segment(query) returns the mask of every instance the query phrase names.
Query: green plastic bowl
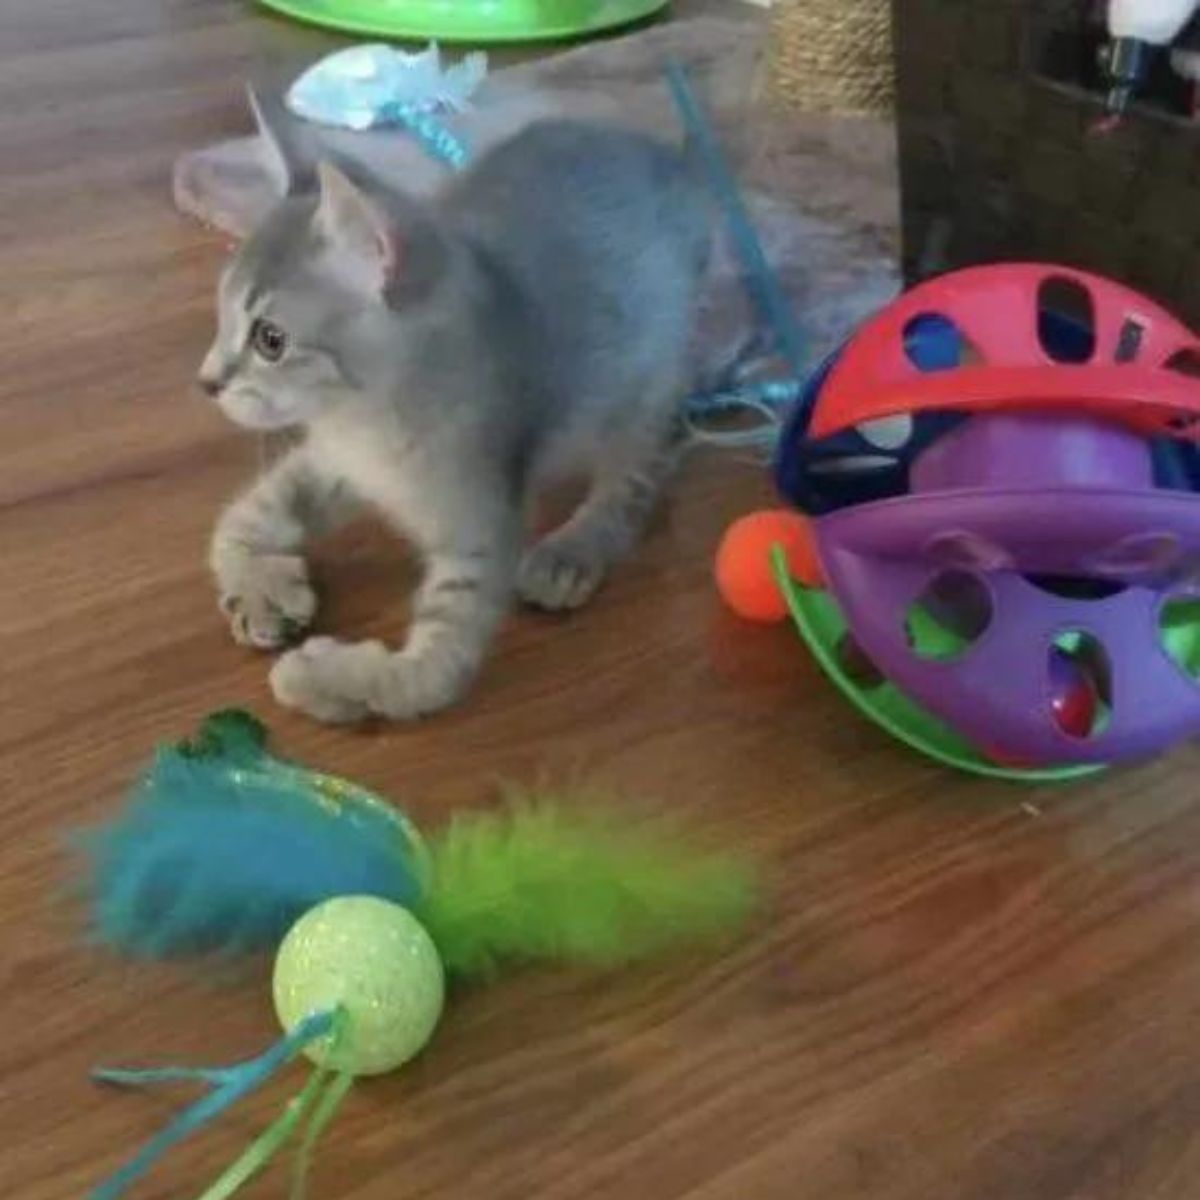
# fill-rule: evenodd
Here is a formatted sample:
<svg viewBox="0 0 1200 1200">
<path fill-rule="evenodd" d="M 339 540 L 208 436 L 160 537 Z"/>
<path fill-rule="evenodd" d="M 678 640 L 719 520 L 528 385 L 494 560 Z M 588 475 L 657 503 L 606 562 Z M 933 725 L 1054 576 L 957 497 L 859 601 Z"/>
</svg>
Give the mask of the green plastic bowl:
<svg viewBox="0 0 1200 1200">
<path fill-rule="evenodd" d="M 977 775 L 1023 782 L 1061 782 L 1088 776 L 1106 769 L 1102 764 L 1070 764 L 1031 769 L 1008 768 L 990 761 L 958 734 L 914 702 L 887 680 L 866 684 L 853 678 L 842 665 L 839 649 L 848 627 L 835 600 L 824 590 L 802 586 L 791 577 L 783 549 L 776 546 L 771 557 L 776 579 L 800 634 L 828 676 L 861 713 L 912 748 L 944 764 Z M 929 637 L 937 636 L 934 630 L 928 630 Z"/>
<path fill-rule="evenodd" d="M 258 0 L 267 7 L 301 21 L 354 33 L 393 39 L 448 42 L 501 43 L 560 40 L 586 36 L 641 20 L 666 7 L 670 0 Z"/>
</svg>

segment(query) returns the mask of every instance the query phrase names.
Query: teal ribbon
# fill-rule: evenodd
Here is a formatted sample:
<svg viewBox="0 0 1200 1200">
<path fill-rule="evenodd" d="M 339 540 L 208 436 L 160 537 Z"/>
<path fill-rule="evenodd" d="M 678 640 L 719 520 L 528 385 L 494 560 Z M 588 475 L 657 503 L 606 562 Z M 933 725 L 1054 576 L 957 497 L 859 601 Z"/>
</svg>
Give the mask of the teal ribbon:
<svg viewBox="0 0 1200 1200">
<path fill-rule="evenodd" d="M 791 371 L 788 379 L 738 386 L 723 394 L 695 396 L 689 401 L 687 415 L 694 429 L 695 419 L 715 410 L 741 410 L 757 414 L 765 423 L 751 430 L 704 434 L 706 440 L 747 444 L 773 441 L 780 423 L 780 413 L 800 396 L 808 368 L 804 340 L 790 303 L 774 270 L 770 265 L 735 180 L 700 103 L 681 64 L 672 60 L 667 64 L 667 80 L 687 136 L 690 149 L 697 156 L 706 173 L 710 187 L 724 214 L 727 230 L 742 267 L 742 281 L 757 316 L 759 331 L 769 332 L 771 340 Z"/>
<path fill-rule="evenodd" d="M 782 354 L 798 379 L 804 376 L 806 358 L 801 334 L 789 301 L 777 276 L 769 264 L 732 174 L 684 70 L 676 60 L 667 65 L 668 82 L 692 147 L 704 167 L 711 187 L 724 212 L 731 239 L 743 266 L 745 286 L 763 324 L 772 330 Z"/>
<path fill-rule="evenodd" d="M 314 1072 L 307 1084 L 287 1105 L 279 1116 L 196 1200 L 227 1200 L 260 1171 L 281 1151 L 305 1119 L 309 1119 L 295 1166 L 289 1200 L 303 1200 L 307 1193 L 307 1178 L 315 1144 L 334 1117 L 354 1084 L 354 1076 L 348 1072 L 336 1073 L 323 1067 Z"/>
<path fill-rule="evenodd" d="M 99 1082 L 126 1087 L 143 1087 L 162 1083 L 199 1082 L 209 1084 L 212 1090 L 181 1113 L 153 1138 L 124 1166 L 91 1192 L 89 1200 L 118 1200 L 172 1148 L 210 1123 L 237 1102 L 260 1087 L 312 1043 L 337 1031 L 341 1018 L 337 1012 L 325 1012 L 308 1018 L 261 1056 L 226 1068 L 193 1068 L 170 1067 L 145 1070 L 99 1069 L 92 1076 Z"/>
<path fill-rule="evenodd" d="M 315 1102 L 311 1118 L 297 1155 L 293 1172 L 290 1200 L 306 1200 L 308 1175 L 314 1150 L 319 1140 L 336 1115 L 355 1082 L 355 1077 L 347 1071 L 335 1077 Z"/>
<path fill-rule="evenodd" d="M 466 163 L 469 154 L 465 143 L 445 126 L 427 105 L 419 105 L 407 102 L 391 102 L 380 108 L 380 115 L 384 122 L 402 127 L 414 136 L 431 155 L 456 169 L 461 169 Z"/>
</svg>

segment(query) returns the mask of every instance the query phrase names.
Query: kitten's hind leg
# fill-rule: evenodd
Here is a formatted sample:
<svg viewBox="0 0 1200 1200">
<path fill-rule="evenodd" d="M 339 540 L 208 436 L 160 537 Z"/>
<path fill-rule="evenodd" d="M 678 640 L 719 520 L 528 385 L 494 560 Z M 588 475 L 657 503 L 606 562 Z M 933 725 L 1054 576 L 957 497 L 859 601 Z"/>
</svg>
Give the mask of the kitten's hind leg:
<svg viewBox="0 0 1200 1200">
<path fill-rule="evenodd" d="M 317 599 L 310 581 L 307 563 L 300 552 L 309 538 L 332 527 L 348 517 L 357 506 L 343 485 L 317 472 L 303 446 L 290 451 L 224 510 L 216 525 L 210 547 L 210 565 L 218 584 L 219 606 L 228 619 L 235 641 L 262 649 L 274 649 L 296 639 L 311 623 L 317 611 Z"/>
<path fill-rule="evenodd" d="M 586 603 L 602 583 L 611 567 L 629 553 L 644 531 L 664 487 L 675 471 L 682 442 L 682 429 L 675 415 L 659 414 L 654 420 L 644 419 L 635 430 L 624 430 L 602 449 L 590 491 L 569 520 L 534 544 L 523 557 L 517 580 L 518 593 L 524 602 L 547 611 L 573 610 Z"/>
</svg>

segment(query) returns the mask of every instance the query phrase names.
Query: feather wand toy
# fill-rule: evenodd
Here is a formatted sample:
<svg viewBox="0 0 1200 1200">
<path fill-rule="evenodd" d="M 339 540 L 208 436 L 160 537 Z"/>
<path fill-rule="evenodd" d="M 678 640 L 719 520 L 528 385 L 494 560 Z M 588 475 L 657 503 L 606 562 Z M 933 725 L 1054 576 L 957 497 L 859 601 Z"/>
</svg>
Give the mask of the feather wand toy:
<svg viewBox="0 0 1200 1200">
<path fill-rule="evenodd" d="M 297 1136 L 301 1137 L 291 1195 L 301 1200 L 313 1148 L 358 1077 L 390 1073 L 422 1050 L 441 1019 L 446 979 L 487 979 L 508 965 L 544 962 L 607 969 L 731 933 L 749 915 L 756 895 L 752 871 L 734 855 L 697 852 L 546 795 L 514 797 L 501 809 L 460 815 L 427 839 L 393 806 L 352 783 L 284 761 L 268 751 L 265 727 L 244 712 L 225 712 L 209 717 L 196 738 L 159 750 L 119 819 L 81 838 L 88 862 L 85 885 L 96 941 L 123 954 L 144 958 L 211 958 L 274 952 L 273 1003 L 286 1036 L 262 1056 L 231 1067 L 96 1071 L 98 1081 L 125 1087 L 180 1082 L 202 1083 L 209 1089 L 91 1195 L 91 1200 L 119 1200 L 165 1153 L 302 1055 L 318 1069 L 277 1119 L 197 1200 L 226 1200 Z"/>
</svg>

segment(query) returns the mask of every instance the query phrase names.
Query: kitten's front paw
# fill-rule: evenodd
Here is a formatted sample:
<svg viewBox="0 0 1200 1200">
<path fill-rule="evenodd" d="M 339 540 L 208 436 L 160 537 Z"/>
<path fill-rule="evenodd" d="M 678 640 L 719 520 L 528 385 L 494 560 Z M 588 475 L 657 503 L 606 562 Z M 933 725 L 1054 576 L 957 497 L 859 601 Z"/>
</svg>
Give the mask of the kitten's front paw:
<svg viewBox="0 0 1200 1200">
<path fill-rule="evenodd" d="M 382 675 L 388 671 L 391 656 L 384 645 L 377 641 L 348 644 L 324 637 L 308 639 L 302 646 L 283 654 L 270 673 L 270 683 L 276 699 L 284 706 L 300 710 L 322 722 L 340 724 L 353 723 L 366 719 L 375 711 L 372 701 Z"/>
<path fill-rule="evenodd" d="M 276 649 L 295 641 L 311 625 L 317 610 L 317 598 L 309 580 L 307 563 L 302 557 L 290 555 L 252 555 L 221 570 L 219 606 L 228 619 L 234 639 L 241 644 L 261 649 Z"/>
<path fill-rule="evenodd" d="M 517 580 L 518 593 L 524 602 L 547 611 L 563 611 L 579 608 L 589 600 L 603 582 L 607 566 L 594 552 L 549 538 L 535 545 L 525 555 L 520 565 Z"/>
</svg>

